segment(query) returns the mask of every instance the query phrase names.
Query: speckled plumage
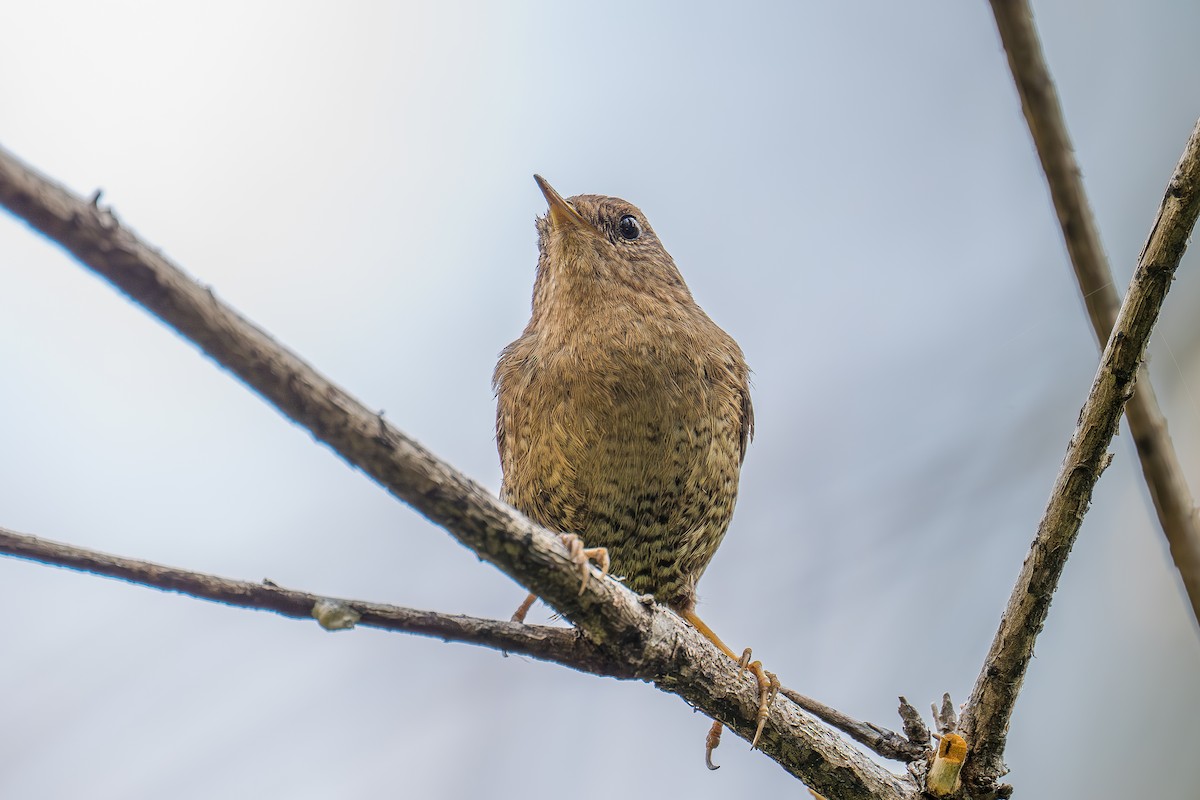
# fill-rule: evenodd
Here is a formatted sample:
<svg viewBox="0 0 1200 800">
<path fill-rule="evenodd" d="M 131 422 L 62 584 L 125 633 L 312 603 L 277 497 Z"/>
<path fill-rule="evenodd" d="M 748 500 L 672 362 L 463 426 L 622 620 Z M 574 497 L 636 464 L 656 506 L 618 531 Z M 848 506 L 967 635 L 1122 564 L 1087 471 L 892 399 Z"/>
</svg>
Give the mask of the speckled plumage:
<svg viewBox="0 0 1200 800">
<path fill-rule="evenodd" d="M 497 396 L 497 441 L 503 472 L 502 498 L 551 530 L 578 533 L 587 546 L 608 548 L 613 570 L 633 591 L 652 594 L 678 611 L 691 611 L 695 603 L 695 587 L 728 528 L 736 500 L 740 468 L 754 427 L 747 368 L 740 347 L 696 305 L 676 266 L 639 210 L 621 199 L 592 195 L 575 196 L 556 209 L 556 194 L 544 184 L 552 211 L 537 221 L 539 252 L 531 318 L 522 335 L 503 351 L 493 377 Z M 623 217 L 635 219 L 641 235 L 631 240 L 622 234 Z"/>
</svg>

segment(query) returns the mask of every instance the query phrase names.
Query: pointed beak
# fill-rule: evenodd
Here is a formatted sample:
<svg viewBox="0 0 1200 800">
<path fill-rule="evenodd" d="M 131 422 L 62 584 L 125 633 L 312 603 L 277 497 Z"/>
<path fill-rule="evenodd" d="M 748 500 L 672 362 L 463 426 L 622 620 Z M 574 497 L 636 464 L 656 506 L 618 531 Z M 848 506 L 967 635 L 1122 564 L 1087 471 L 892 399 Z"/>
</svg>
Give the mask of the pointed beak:
<svg viewBox="0 0 1200 800">
<path fill-rule="evenodd" d="M 599 234 L 594 226 L 587 221 L 541 176 L 535 174 L 534 179 L 548 202 L 550 223 L 553 229 L 562 231 L 575 230 L 595 234 Z"/>
</svg>

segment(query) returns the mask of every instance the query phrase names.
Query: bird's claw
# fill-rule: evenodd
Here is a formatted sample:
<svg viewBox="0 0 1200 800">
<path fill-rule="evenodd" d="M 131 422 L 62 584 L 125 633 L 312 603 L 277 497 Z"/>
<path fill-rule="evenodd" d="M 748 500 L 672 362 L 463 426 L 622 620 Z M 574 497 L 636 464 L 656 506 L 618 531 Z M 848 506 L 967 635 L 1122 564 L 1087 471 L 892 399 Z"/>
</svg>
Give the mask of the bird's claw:
<svg viewBox="0 0 1200 800">
<path fill-rule="evenodd" d="M 781 685 L 776 675 L 765 670 L 760 661 L 751 661 L 752 650 L 748 647 L 737 662 L 741 674 L 748 672 L 754 675 L 759 688 L 759 704 L 756 716 L 757 722 L 756 730 L 752 742 L 752 748 L 756 747 L 763 731 L 771 707 L 779 693 Z M 705 763 L 709 770 L 719 769 L 719 765 L 715 765 L 712 760 L 713 752 L 720 744 L 721 736 L 724 727 L 722 723 L 714 721 L 706 737 Z"/>
<path fill-rule="evenodd" d="M 559 534 L 561 541 L 568 548 L 570 559 L 579 567 L 581 578 L 580 596 L 585 591 L 590 573 L 589 562 L 595 561 L 604 575 L 608 575 L 610 566 L 610 560 L 607 549 L 602 547 L 586 548 L 578 535 L 570 533 Z M 528 612 L 538 598 L 536 594 L 529 594 L 511 617 L 512 622 L 523 623 Z"/>
<path fill-rule="evenodd" d="M 752 652 L 751 648 L 746 648 L 738 662 L 739 669 L 743 675 L 747 672 L 753 673 L 757 683 L 759 692 L 759 706 L 757 712 L 757 724 L 755 734 L 752 740 L 752 748 L 756 747 L 763 732 L 770 708 L 778 695 L 781 685 L 776 675 L 765 670 L 760 661 L 751 661 Z"/>
<path fill-rule="evenodd" d="M 607 548 L 602 547 L 586 548 L 581 537 L 572 533 L 564 533 L 559 536 L 566 547 L 573 562 L 578 566 L 581 576 L 581 587 L 578 594 L 582 595 L 586 588 L 590 574 L 589 565 L 591 561 L 595 561 L 604 575 L 608 574 L 610 566 L 610 560 Z"/>
<path fill-rule="evenodd" d="M 724 727 L 722 723 L 718 721 L 714 721 L 706 737 L 706 744 L 705 761 L 706 765 L 709 770 L 716 770 L 720 768 L 719 765 L 714 764 L 712 760 L 713 751 L 720 745 L 721 736 Z"/>
</svg>

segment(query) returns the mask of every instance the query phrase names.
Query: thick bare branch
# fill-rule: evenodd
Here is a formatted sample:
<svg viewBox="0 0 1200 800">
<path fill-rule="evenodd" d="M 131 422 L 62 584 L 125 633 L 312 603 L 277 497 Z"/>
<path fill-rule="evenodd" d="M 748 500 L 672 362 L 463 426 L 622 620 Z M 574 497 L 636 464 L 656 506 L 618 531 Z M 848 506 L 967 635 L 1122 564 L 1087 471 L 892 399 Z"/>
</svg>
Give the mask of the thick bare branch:
<svg viewBox="0 0 1200 800">
<path fill-rule="evenodd" d="M 634 678 L 624 662 L 603 652 L 575 630 L 440 613 L 362 601 L 335 599 L 288 589 L 266 582 L 253 584 L 98 552 L 0 528 L 0 553 L 47 564 L 83 571 L 243 608 L 270 611 L 292 618 L 312 620 L 317 602 L 333 600 L 359 614 L 359 625 L 484 646 L 557 663 L 585 672 L 619 678 Z"/>
<path fill-rule="evenodd" d="M 1106 341 L 1116 319 L 1119 301 L 1110 268 L 1086 194 L 1055 87 L 1047 66 L 1027 0 L 992 0 L 993 12 L 1025 114 L 1046 178 L 1081 292 L 1098 341 Z M 1195 621 L 1200 622 L 1200 518 L 1144 366 L 1134 395 L 1128 403 L 1125 412 L 1146 481 L 1173 559 L 1189 597 Z"/>
<path fill-rule="evenodd" d="M 964 770 L 964 782 L 972 789 L 986 791 L 1004 771 L 1003 756 L 1009 722 L 1036 640 L 1044 624 L 1052 597 L 1090 501 L 1094 485 L 1111 458 L 1106 449 L 1117 430 L 1123 406 L 1132 394 L 1147 342 L 1200 211 L 1200 125 L 1198 121 L 1172 177 L 1104 352 L 1034 541 L 1008 603 L 998 631 L 972 693 L 960 728 L 971 748 Z"/>
<path fill-rule="evenodd" d="M 755 686 L 711 643 L 667 609 L 643 601 L 619 583 L 595 572 L 580 594 L 578 572 L 557 536 L 533 523 L 401 433 L 230 308 L 122 226 L 110 212 L 97 207 L 33 171 L 0 148 L 0 202 L 189 339 L 284 413 L 395 495 L 453 534 L 459 541 L 550 603 L 574 623 L 601 651 L 626 662 L 631 673 L 682 697 L 748 739 L 755 729 L 757 702 Z M 790 703 L 776 702 L 759 743 L 765 753 L 825 796 L 843 798 L 895 798 L 911 796 L 913 785 L 880 767 Z"/>
</svg>

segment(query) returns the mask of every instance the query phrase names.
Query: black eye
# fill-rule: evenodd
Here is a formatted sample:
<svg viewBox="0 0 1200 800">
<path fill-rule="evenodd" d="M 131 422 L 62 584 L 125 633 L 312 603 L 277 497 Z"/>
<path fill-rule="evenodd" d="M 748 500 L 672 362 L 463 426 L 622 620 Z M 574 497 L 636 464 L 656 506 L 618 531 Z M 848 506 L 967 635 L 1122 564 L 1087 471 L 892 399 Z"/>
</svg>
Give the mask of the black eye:
<svg viewBox="0 0 1200 800">
<path fill-rule="evenodd" d="M 618 232 L 625 240 L 634 240 L 640 237 L 641 233 L 641 227 L 637 219 L 631 215 L 626 215 L 620 218 L 618 226 Z"/>
</svg>

